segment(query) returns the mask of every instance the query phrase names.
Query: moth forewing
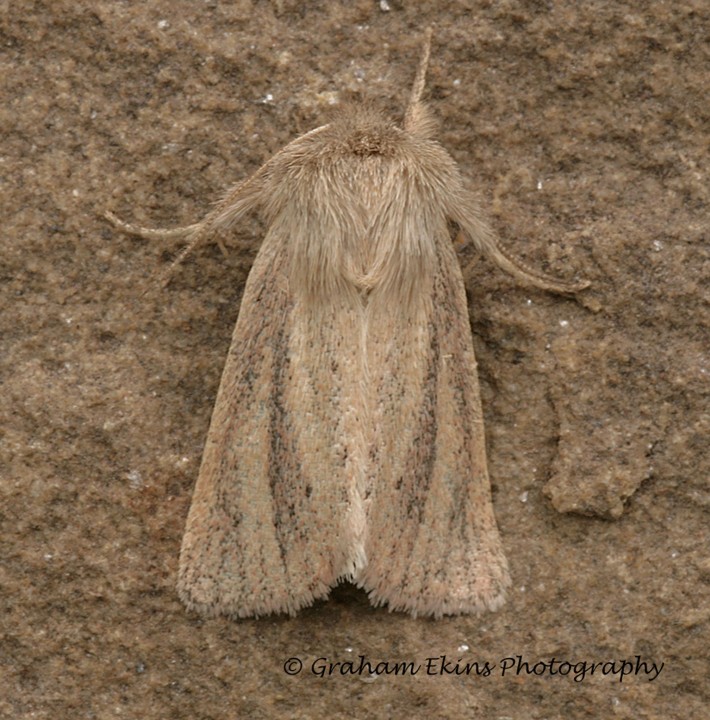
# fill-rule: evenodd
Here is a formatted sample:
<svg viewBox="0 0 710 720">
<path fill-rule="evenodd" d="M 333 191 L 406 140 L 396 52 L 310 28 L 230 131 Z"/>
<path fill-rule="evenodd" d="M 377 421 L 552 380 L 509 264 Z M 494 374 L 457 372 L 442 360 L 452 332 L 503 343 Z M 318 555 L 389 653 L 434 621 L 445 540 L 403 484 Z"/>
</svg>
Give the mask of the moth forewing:
<svg viewBox="0 0 710 720">
<path fill-rule="evenodd" d="M 294 612 L 326 594 L 339 578 L 356 567 L 348 510 L 352 505 L 346 474 L 349 468 L 343 440 L 353 433 L 349 409 L 342 406 L 342 393 L 333 391 L 341 379 L 350 383 L 349 357 L 333 350 L 344 331 L 353 332 L 354 319 L 348 308 L 341 306 L 328 313 L 311 313 L 289 291 L 289 271 L 283 238 L 269 233 L 250 273 L 217 399 L 181 552 L 178 589 L 187 606 L 207 614 L 221 613 L 240 617 L 275 612 Z"/>
</svg>

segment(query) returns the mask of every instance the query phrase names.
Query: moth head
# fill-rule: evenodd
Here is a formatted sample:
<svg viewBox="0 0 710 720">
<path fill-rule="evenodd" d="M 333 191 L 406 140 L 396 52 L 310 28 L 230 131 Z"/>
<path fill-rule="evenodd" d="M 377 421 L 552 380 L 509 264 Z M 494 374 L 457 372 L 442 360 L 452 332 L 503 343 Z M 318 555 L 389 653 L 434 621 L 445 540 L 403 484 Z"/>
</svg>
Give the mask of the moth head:
<svg viewBox="0 0 710 720">
<path fill-rule="evenodd" d="M 402 131 L 379 109 L 372 104 L 361 103 L 356 105 L 349 105 L 341 109 L 330 126 L 330 132 L 324 134 L 321 139 L 333 154 L 363 158 L 372 157 L 394 157 L 402 141 Z"/>
</svg>

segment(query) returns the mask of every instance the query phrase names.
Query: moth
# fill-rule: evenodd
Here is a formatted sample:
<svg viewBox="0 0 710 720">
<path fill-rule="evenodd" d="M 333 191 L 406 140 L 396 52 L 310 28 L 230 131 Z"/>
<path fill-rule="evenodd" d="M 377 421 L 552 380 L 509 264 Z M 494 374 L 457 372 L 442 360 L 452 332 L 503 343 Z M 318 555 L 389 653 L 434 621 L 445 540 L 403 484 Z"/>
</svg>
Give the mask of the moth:
<svg viewBox="0 0 710 720">
<path fill-rule="evenodd" d="M 230 229 L 245 213 L 260 209 L 269 228 L 250 271 L 216 401 L 180 552 L 178 594 L 188 608 L 208 616 L 220 614 L 238 618 L 297 611 L 326 596 L 341 579 L 366 589 L 372 602 L 416 616 L 441 616 L 498 608 L 503 602 L 510 575 L 492 509 L 478 381 L 463 279 L 452 238 L 457 231 L 503 270 L 538 287 L 572 293 L 586 284 L 558 282 L 521 264 L 500 247 L 465 186 L 455 162 L 433 136 L 435 124 L 421 99 L 432 39 L 429 30 L 402 125 L 368 106 L 357 106 L 291 142 L 242 183 L 234 187 L 200 223 L 172 230 L 145 229 L 106 215 L 120 230 L 149 238 L 182 237 L 188 240 L 186 252 L 210 235 Z"/>
</svg>

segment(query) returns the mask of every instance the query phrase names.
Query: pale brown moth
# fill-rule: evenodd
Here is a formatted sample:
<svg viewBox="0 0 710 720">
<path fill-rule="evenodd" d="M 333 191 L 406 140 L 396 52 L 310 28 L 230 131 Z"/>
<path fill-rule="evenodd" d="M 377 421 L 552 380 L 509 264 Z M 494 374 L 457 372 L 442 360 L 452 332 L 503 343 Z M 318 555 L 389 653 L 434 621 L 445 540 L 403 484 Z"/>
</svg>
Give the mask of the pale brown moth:
<svg viewBox="0 0 710 720">
<path fill-rule="evenodd" d="M 180 554 L 178 593 L 188 608 L 207 615 L 242 617 L 295 612 L 326 596 L 340 580 L 350 580 L 366 590 L 374 604 L 432 617 L 499 608 L 510 579 L 492 508 L 479 391 L 464 285 L 451 234 L 453 226 L 503 270 L 543 288 L 571 293 L 586 284 L 557 282 L 518 263 L 500 248 L 464 187 L 457 165 L 432 135 L 434 125 L 421 100 L 431 44 L 429 31 L 402 127 L 368 107 L 351 108 L 337 119 L 294 140 L 225 197 L 200 223 L 173 230 L 153 230 L 125 224 L 108 214 L 118 229 L 145 237 L 188 237 L 187 252 L 205 237 L 231 227 L 247 212 L 260 208 L 269 228 L 249 275 L 216 402 Z"/>
</svg>

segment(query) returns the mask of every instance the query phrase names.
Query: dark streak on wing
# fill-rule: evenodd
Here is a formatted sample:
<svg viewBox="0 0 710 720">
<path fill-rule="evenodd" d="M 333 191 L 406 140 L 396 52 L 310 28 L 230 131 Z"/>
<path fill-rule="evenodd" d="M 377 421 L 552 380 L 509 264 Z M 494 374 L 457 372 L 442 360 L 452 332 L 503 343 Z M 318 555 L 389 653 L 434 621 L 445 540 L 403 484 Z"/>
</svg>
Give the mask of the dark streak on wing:
<svg viewBox="0 0 710 720">
<path fill-rule="evenodd" d="M 291 469 L 285 462 L 286 457 L 290 457 L 295 448 L 288 448 L 290 431 L 290 419 L 284 404 L 284 383 L 288 381 L 288 368 L 290 361 L 288 354 L 288 340 L 285 336 L 285 327 L 282 323 L 275 334 L 272 345 L 274 361 L 273 375 L 271 382 L 270 430 L 269 434 L 270 442 L 268 464 L 268 481 L 273 503 L 273 521 L 284 571 L 288 574 L 288 565 L 286 543 L 293 525 L 294 510 L 285 492 L 288 487 L 285 477 Z"/>
</svg>

